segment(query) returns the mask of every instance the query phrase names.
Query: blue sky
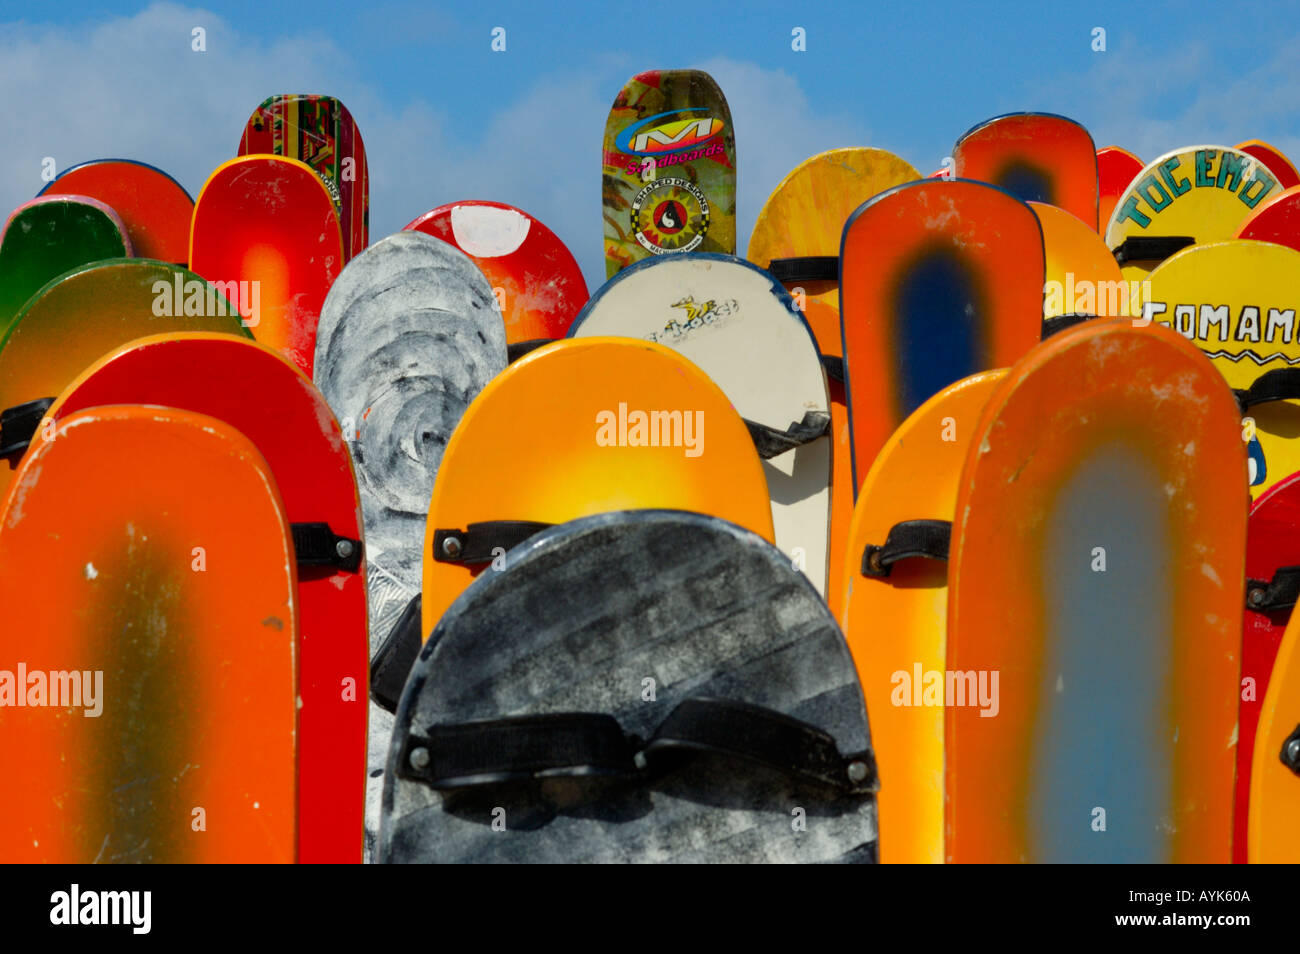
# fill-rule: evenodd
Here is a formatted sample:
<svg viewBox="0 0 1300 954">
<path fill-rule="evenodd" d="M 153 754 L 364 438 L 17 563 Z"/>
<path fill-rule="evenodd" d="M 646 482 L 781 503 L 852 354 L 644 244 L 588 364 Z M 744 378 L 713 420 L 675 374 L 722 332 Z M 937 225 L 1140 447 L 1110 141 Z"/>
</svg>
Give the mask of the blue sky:
<svg viewBox="0 0 1300 954">
<path fill-rule="evenodd" d="M 257 102 L 274 92 L 330 92 L 347 102 L 362 128 L 372 164 L 372 238 L 388 234 L 436 204 L 474 197 L 512 202 L 540 217 L 570 245 L 594 288 L 603 278 L 597 163 L 605 112 L 626 77 L 649 67 L 698 67 L 714 73 L 732 105 L 739 161 L 738 234 L 743 248 L 762 200 L 790 168 L 817 151 L 845 145 L 871 145 L 896 151 L 925 174 L 935 170 L 964 130 L 1000 112 L 1033 109 L 1063 113 L 1086 124 L 1099 145 L 1119 143 L 1147 160 L 1181 145 L 1263 138 L 1293 155 L 1300 154 L 1300 39 L 1296 3 L 1092 3 L 674 3 L 407 3 L 237 2 L 204 7 L 173 3 L 0 4 L 0 79 L 9 129 L 0 156 L 0 203 L 11 209 L 40 190 L 40 159 L 52 155 L 60 168 L 103 155 L 150 160 L 175 175 L 194 194 L 215 165 L 234 154 L 243 122 Z M 207 29 L 207 53 L 190 51 L 190 29 Z M 490 51 L 491 29 L 506 28 L 506 53 Z M 807 52 L 791 51 L 791 28 L 807 32 Z M 1092 51 L 1092 29 L 1106 28 L 1107 52 Z"/>
</svg>

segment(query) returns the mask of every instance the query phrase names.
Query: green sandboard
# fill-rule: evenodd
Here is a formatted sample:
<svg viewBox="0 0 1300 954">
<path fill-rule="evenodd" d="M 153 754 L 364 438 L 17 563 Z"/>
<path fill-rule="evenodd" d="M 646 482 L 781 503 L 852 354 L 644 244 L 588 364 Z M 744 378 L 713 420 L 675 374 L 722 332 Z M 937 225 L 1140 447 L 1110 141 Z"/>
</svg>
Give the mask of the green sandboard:
<svg viewBox="0 0 1300 954">
<path fill-rule="evenodd" d="M 51 194 L 23 204 L 8 217 L 0 242 L 0 339 L 25 303 L 49 281 L 67 271 L 89 262 L 132 255 L 125 227 L 115 212 L 102 202 L 82 196 Z"/>
</svg>

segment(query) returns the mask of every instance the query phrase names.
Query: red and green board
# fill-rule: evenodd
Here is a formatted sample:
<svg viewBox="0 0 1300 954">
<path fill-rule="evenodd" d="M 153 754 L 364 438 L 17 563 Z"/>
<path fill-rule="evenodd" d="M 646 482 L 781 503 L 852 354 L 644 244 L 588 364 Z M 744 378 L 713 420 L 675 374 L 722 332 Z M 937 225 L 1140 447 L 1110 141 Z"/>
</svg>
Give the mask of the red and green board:
<svg viewBox="0 0 1300 954">
<path fill-rule="evenodd" d="M 639 73 L 623 85 L 611 109 L 604 132 L 602 194 L 606 272 L 608 278 L 627 266 L 654 255 L 697 252 L 736 253 L 736 145 L 730 110 L 720 88 L 709 74 L 696 70 L 656 70 Z"/>
<path fill-rule="evenodd" d="M 344 263 L 368 246 L 369 187 L 367 158 L 359 128 L 347 108 L 332 96 L 291 94 L 268 97 L 253 113 L 246 124 L 237 154 L 242 156 L 261 152 L 301 160 L 318 174 L 334 202 L 343 238 Z"/>
</svg>

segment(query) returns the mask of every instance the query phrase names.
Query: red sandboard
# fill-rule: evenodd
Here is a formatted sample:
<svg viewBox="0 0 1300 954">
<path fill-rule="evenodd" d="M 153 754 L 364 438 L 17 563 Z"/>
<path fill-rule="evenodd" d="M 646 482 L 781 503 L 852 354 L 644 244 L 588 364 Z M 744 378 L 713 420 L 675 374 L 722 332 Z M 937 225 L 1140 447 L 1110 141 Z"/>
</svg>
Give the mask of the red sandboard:
<svg viewBox="0 0 1300 954">
<path fill-rule="evenodd" d="M 316 329 L 325 296 L 343 265 L 342 241 L 334 203 L 316 172 L 297 160 L 265 155 L 252 155 L 228 161 L 216 169 L 204 185 L 196 201 L 190 236 L 191 269 L 233 296 L 221 283 L 240 282 L 238 295 L 251 300 L 235 302 L 256 339 L 280 351 L 310 377 L 313 369 Z"/>
<path fill-rule="evenodd" d="M 326 523 L 331 534 L 345 540 L 352 559 L 335 559 L 337 548 L 324 553 L 298 553 L 300 709 L 299 714 L 299 860 L 311 863 L 357 863 L 361 861 L 368 681 L 368 656 L 365 579 L 361 564 L 359 499 L 351 462 L 338 424 L 316 387 L 289 363 L 267 347 L 226 335 L 187 333 L 141 338 L 113 351 L 88 368 L 49 409 L 48 417 L 58 420 L 85 408 L 109 404 L 161 405 L 206 414 L 237 428 L 263 452 L 282 497 L 287 518 L 294 524 Z M 332 561 L 312 565 L 306 559 Z"/>
</svg>

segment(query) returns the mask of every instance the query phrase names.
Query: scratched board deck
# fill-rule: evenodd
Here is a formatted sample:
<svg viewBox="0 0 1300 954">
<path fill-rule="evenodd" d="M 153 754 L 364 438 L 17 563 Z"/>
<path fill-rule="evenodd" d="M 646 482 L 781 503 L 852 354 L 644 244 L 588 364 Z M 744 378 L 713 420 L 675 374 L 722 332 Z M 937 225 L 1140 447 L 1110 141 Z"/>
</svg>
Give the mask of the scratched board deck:
<svg viewBox="0 0 1300 954">
<path fill-rule="evenodd" d="M 369 182 L 367 157 L 359 128 L 348 109 L 337 98 L 321 95 L 288 94 L 269 97 L 256 108 L 245 125 L 237 155 L 272 154 L 302 161 L 317 173 L 333 200 L 342 234 L 344 264 L 367 247 L 369 239 Z"/>
<path fill-rule="evenodd" d="M 194 201 L 180 184 L 165 172 L 143 162 L 121 159 L 100 159 L 70 167 L 45 186 L 40 195 L 83 195 L 99 200 L 113 209 L 120 217 L 127 231 L 133 255 L 184 265 L 188 264 L 189 236 Z"/>
<path fill-rule="evenodd" d="M 1248 827 L 1252 761 L 1260 716 L 1283 635 L 1293 611 L 1294 593 L 1286 594 L 1287 569 L 1300 566 L 1300 475 L 1291 475 L 1264 492 L 1252 505 L 1248 523 L 1246 565 L 1247 593 L 1241 654 L 1242 691 L 1239 707 L 1239 726 L 1233 848 L 1234 862 L 1241 863 L 1248 861 Z M 1263 752 L 1264 759 L 1276 754 Z"/>
<path fill-rule="evenodd" d="M 268 347 L 229 335 L 182 333 L 138 339 L 102 357 L 70 385 L 46 414 L 55 422 L 86 408 L 114 404 L 147 404 L 187 410 L 216 418 L 247 436 L 264 456 L 281 495 L 287 519 L 296 526 L 324 523 L 329 537 L 346 541 L 351 559 L 339 557 L 333 539 L 323 549 L 307 539 L 297 554 L 299 626 L 297 653 L 299 673 L 298 778 L 299 860 L 305 863 L 358 863 L 362 853 L 368 666 L 365 583 L 360 561 L 361 516 L 353 468 L 337 423 L 320 393 L 296 368 Z"/>
<path fill-rule="evenodd" d="M 866 711 L 844 638 L 817 593 L 783 554 L 753 532 L 701 514 L 654 510 L 601 514 L 553 528 L 509 551 L 501 571 L 478 578 L 440 622 L 406 683 L 398 711 L 385 788 L 379 860 L 387 862 L 869 862 L 875 859 L 874 773 Z M 531 750 L 515 760 L 491 742 L 528 725 Z M 584 740 L 563 742 L 577 722 Z M 504 726 L 465 723 L 506 719 Z M 628 743 L 624 731 L 647 741 Z"/>
<path fill-rule="evenodd" d="M 706 373 L 721 388 L 742 419 L 775 432 L 772 447 L 762 440 L 763 471 L 769 488 L 776 545 L 800 565 L 819 593 L 826 593 L 832 440 L 828 389 L 812 331 L 789 295 L 767 272 L 734 256 L 692 255 L 642 261 L 607 282 L 572 324 L 569 337 L 620 336 L 655 341 L 677 351 Z"/>
<path fill-rule="evenodd" d="M 1300 442 L 1295 437 L 1300 418 L 1300 389 L 1273 389 L 1269 375 L 1295 375 L 1300 364 L 1300 336 L 1294 319 L 1300 306 L 1300 252 L 1284 246 L 1247 240 L 1232 240 L 1184 249 L 1151 272 L 1143 319 L 1170 326 L 1202 348 L 1232 388 L 1241 391 L 1244 413 L 1253 426 L 1251 445 L 1251 493 L 1255 497 L 1280 480 L 1300 470 Z"/>
<path fill-rule="evenodd" d="M 952 151 L 954 177 L 980 180 L 1002 188 L 1024 201 L 1051 204 L 1072 214 L 1096 231 L 1098 211 L 1098 175 L 1095 143 L 1086 129 L 1076 121 L 1054 114 L 1025 112 L 998 116 L 977 125 L 960 137 Z"/>
<path fill-rule="evenodd" d="M 816 268 L 827 259 L 838 258 L 844 225 L 856 208 L 876 194 L 903 183 L 922 178 L 913 166 L 887 150 L 865 147 L 831 149 L 804 160 L 783 178 L 758 211 L 745 256 L 761 268 L 772 268 L 774 275 L 790 289 L 801 286 L 807 296 L 839 308 L 838 273 L 833 264 L 825 273 Z M 822 342 L 823 352 L 828 352 L 830 342 Z M 779 267 L 772 267 L 773 260 L 784 263 Z"/>
<path fill-rule="evenodd" d="M 298 622 L 288 523 L 269 468 L 252 443 L 224 422 L 195 413 L 153 407 L 113 406 L 72 413 L 34 447 L 0 509 L 0 594 L 6 614 L 0 645 L 6 667 L 24 665 L 29 673 L 26 706 L 0 705 L 0 858 L 9 863 L 290 862 L 296 859 L 295 782 L 295 635 Z M 48 678 L 38 680 L 50 694 L 35 694 L 30 673 L 75 673 L 94 690 L 94 706 Z"/>
<path fill-rule="evenodd" d="M 316 173 L 298 160 L 270 155 L 250 155 L 225 162 L 211 174 L 196 200 L 190 240 L 190 267 L 209 281 L 238 292 L 227 294 L 245 316 L 255 338 L 281 352 L 311 377 L 318 319 L 326 295 L 344 264 L 337 213 L 330 194 Z"/>
<path fill-rule="evenodd" d="M 73 196 L 46 196 L 27 202 L 9 215 L 0 238 L 0 339 L 23 307 L 45 284 L 66 272 L 84 264 L 133 254 L 126 228 L 114 210 L 94 198 Z"/>
<path fill-rule="evenodd" d="M 563 337 L 589 296 L 585 280 L 571 252 L 549 228 L 526 212 L 503 203 L 473 200 L 441 206 L 426 213 L 405 226 L 455 245 L 473 260 L 493 288 L 504 320 L 508 344 Z"/>
<path fill-rule="evenodd" d="M 620 89 L 608 117 L 604 131 L 602 194 L 606 277 L 650 256 L 698 251 L 731 254 L 736 253 L 736 144 L 730 111 L 723 93 L 711 76 L 699 70 L 654 70 L 637 74 Z"/>
<path fill-rule="evenodd" d="M 194 273 L 176 265 L 142 259 L 118 259 L 83 266 L 52 281 L 27 305 L 0 341 L 0 411 L 58 396 L 84 369 L 106 353 L 133 339 L 173 331 L 202 331 L 249 337 L 239 314 L 229 307 L 218 291 Z M 0 495 L 8 486 L 19 461 L 20 448 L 0 459 Z M 0 444 L 7 446 L 11 441 L 0 437 Z"/>
<path fill-rule="evenodd" d="M 504 520 L 553 524 L 611 510 L 666 507 L 711 514 L 773 539 L 772 511 L 761 463 L 747 428 L 720 387 L 686 358 L 662 344 L 617 337 L 571 338 L 542 347 L 513 363 L 475 398 L 449 443 L 428 507 L 424 541 L 422 638 L 427 638 L 448 606 L 491 563 L 493 546 L 509 549 L 510 539 L 494 541 L 492 525 Z M 463 545 L 452 555 L 441 531 L 468 531 L 472 524 L 487 524 L 487 559 L 469 559 L 472 552 L 484 553 L 468 532 L 456 535 Z"/>
<path fill-rule="evenodd" d="M 879 449 L 908 415 L 942 388 L 979 371 L 1009 366 L 1041 339 L 1044 274 L 1043 235 L 1037 218 L 1028 205 L 995 186 L 968 180 L 925 179 L 888 190 L 859 207 L 845 227 L 840 262 L 841 309 L 855 489 L 861 485 Z M 998 243 L 987 242 L 987 235 L 999 235 Z"/>
<path fill-rule="evenodd" d="M 844 608 L 840 618 L 872 718 L 873 745 L 885 782 L 877 801 L 882 825 L 880 860 L 886 863 L 942 863 L 944 859 L 944 729 L 942 685 L 935 691 L 933 674 L 944 672 L 948 570 L 939 553 L 946 553 L 946 535 L 939 531 L 940 548 L 925 545 L 938 528 L 915 525 L 913 521 L 952 521 L 961 469 L 982 407 L 1006 371 L 998 370 L 979 373 L 943 389 L 909 416 L 880 452 L 861 489 L 850 532 L 843 572 Z"/>
<path fill-rule="evenodd" d="M 1189 244 L 1204 245 L 1232 238 L 1243 220 L 1259 205 L 1281 191 L 1275 175 L 1260 160 L 1240 150 L 1222 146 L 1189 146 L 1169 152 L 1149 162 L 1119 197 L 1103 233 L 1108 247 L 1115 253 L 1126 281 L 1143 281 L 1162 262 Z"/>
<path fill-rule="evenodd" d="M 1228 862 L 1230 858 L 1246 535 L 1246 457 L 1236 404 L 1213 367 L 1189 341 L 1165 328 L 1135 327 L 1128 319 L 1101 319 L 1051 336 L 1011 369 L 985 406 L 960 479 L 950 553 L 947 666 L 966 699 L 945 698 L 946 855 L 951 862 Z M 984 717 L 986 697 L 997 707 L 997 717 Z"/>
</svg>

